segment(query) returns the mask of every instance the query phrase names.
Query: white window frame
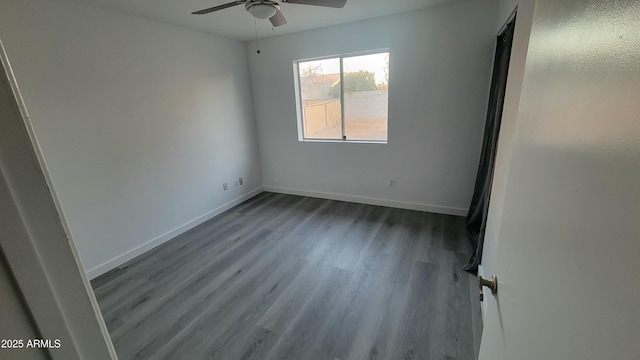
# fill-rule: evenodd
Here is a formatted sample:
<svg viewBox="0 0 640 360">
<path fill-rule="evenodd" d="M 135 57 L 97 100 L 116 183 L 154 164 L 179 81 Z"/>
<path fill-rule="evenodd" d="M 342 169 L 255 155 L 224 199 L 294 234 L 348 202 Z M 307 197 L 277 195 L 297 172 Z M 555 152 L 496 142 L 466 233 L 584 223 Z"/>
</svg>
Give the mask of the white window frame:
<svg viewBox="0 0 640 360">
<path fill-rule="evenodd" d="M 387 144 L 389 140 L 389 113 L 387 109 L 387 140 L 363 139 L 347 139 L 345 133 L 344 98 L 343 63 L 343 59 L 353 57 L 384 53 L 391 53 L 387 48 L 357 52 L 301 59 L 293 61 L 294 85 L 296 105 L 298 136 L 298 140 L 302 142 L 316 142 L 339 143 L 364 143 Z M 302 98 L 300 85 L 301 83 L 299 67 L 299 63 L 313 61 L 331 59 L 339 58 L 340 64 L 340 93 L 341 115 L 342 139 L 306 138 L 304 135 L 304 124 Z"/>
</svg>

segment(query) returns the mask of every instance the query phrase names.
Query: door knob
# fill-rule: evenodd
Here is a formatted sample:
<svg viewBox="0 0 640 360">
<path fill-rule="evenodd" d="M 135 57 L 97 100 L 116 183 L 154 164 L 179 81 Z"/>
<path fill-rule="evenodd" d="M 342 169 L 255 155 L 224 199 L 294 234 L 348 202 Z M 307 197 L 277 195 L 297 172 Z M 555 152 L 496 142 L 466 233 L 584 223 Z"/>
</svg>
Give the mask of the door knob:
<svg viewBox="0 0 640 360">
<path fill-rule="evenodd" d="M 483 286 L 487 286 L 491 291 L 492 295 L 496 295 L 497 294 L 497 290 L 498 284 L 497 277 L 494 273 L 490 279 L 485 279 L 481 277 L 483 276 L 478 276 L 479 284 L 479 295 L 480 301 L 483 301 L 484 296 L 483 293 Z"/>
</svg>

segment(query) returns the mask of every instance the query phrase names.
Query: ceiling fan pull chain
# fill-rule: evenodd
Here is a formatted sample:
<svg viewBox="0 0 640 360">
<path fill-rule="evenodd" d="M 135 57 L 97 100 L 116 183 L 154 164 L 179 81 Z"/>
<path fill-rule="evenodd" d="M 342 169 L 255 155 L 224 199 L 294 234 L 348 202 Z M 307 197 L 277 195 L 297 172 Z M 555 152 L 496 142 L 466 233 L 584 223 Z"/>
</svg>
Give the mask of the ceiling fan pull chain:
<svg viewBox="0 0 640 360">
<path fill-rule="evenodd" d="M 256 9 L 252 8 L 254 17 L 254 23 L 256 42 L 256 49 L 257 49 L 256 53 L 259 54 L 261 53 L 259 47 L 259 43 L 257 27 L 257 21 L 255 15 L 255 10 Z"/>
</svg>

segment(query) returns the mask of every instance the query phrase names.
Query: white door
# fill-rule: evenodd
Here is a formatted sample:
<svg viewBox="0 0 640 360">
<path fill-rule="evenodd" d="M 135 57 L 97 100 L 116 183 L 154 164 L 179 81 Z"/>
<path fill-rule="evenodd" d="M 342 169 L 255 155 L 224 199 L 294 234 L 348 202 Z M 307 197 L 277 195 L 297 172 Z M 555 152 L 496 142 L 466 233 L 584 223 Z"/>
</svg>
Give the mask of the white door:
<svg viewBox="0 0 640 360">
<path fill-rule="evenodd" d="M 576 0 L 536 0 L 518 113 L 506 178 L 503 202 L 490 205 L 501 207 L 500 218 L 488 221 L 499 224 L 491 236 L 495 236 L 494 248 L 485 248 L 491 255 L 491 262 L 483 264 L 483 276 L 498 275 L 498 293 L 494 298 L 485 287 L 486 315 L 479 359 L 483 360 L 622 359 L 640 359 L 640 3 L 636 0 L 598 1 Z"/>
<path fill-rule="evenodd" d="M 0 258 L 0 341 L 0 359 L 34 359 L 71 360 L 76 359 L 113 360 L 117 358 L 97 303 L 77 254 L 73 241 L 70 237 L 32 128 L 4 49 L 0 40 Z M 36 338 L 43 340 L 45 344 L 30 342 Z"/>
</svg>

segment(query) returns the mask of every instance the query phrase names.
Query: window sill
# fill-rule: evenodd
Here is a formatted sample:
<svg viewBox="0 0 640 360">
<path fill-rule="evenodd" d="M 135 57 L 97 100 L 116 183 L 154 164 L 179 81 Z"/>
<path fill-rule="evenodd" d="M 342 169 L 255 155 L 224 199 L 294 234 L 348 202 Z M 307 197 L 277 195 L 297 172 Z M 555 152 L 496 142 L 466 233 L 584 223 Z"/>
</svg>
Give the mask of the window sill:
<svg viewBox="0 0 640 360">
<path fill-rule="evenodd" d="M 365 144 L 388 144 L 388 140 L 351 140 L 331 139 L 299 139 L 299 142 L 320 143 L 344 143 Z"/>
</svg>

